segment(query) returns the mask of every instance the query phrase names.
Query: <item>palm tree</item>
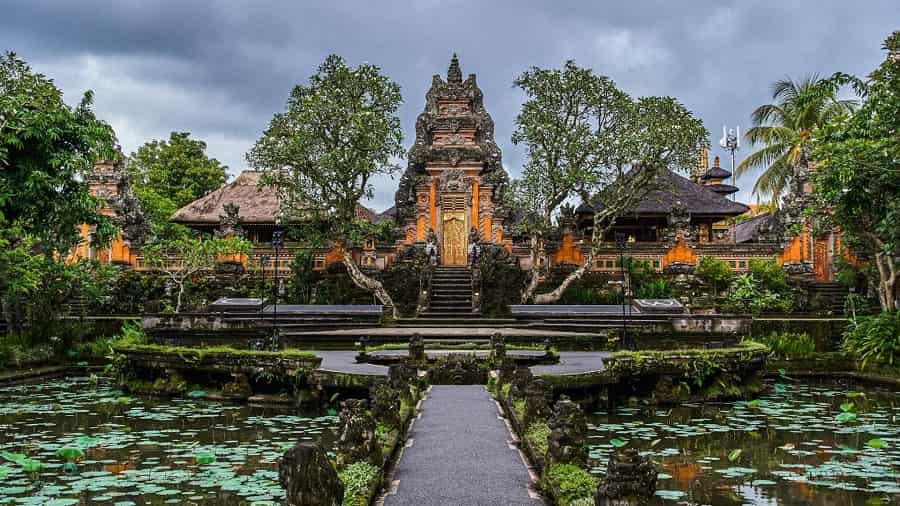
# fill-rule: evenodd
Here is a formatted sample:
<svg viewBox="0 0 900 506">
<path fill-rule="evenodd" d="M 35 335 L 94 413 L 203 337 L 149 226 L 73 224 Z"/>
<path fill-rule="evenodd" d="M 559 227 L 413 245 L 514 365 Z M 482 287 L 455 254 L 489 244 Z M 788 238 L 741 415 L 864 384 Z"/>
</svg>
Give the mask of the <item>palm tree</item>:
<svg viewBox="0 0 900 506">
<path fill-rule="evenodd" d="M 780 196 L 787 187 L 794 172 L 794 168 L 801 158 L 808 155 L 812 130 L 836 117 L 852 112 L 858 104 L 856 100 L 842 100 L 837 97 L 842 82 L 837 79 L 822 79 L 816 73 L 798 82 L 788 77 L 772 83 L 772 96 L 774 103 L 760 106 L 753 111 L 751 118 L 754 126 L 746 131 L 745 138 L 753 145 L 763 145 L 760 149 L 752 153 L 737 166 L 735 176 L 739 176 L 754 167 L 766 167 L 754 185 L 754 194 L 770 196 L 777 205 Z"/>
</svg>

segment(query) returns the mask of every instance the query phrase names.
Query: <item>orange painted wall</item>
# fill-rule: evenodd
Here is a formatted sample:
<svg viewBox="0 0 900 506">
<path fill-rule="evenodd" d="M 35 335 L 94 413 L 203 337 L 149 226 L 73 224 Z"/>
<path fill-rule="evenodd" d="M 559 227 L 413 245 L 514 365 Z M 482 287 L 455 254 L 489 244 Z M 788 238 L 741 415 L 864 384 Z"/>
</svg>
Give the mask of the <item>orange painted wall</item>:
<svg viewBox="0 0 900 506">
<path fill-rule="evenodd" d="M 662 258 L 661 267 L 664 268 L 668 265 L 674 263 L 682 263 L 696 265 L 698 261 L 697 257 L 693 250 L 686 244 L 682 238 L 678 238 L 674 246 L 670 248 Z"/>
<path fill-rule="evenodd" d="M 430 226 L 431 230 L 437 230 L 436 202 L 436 182 L 432 179 L 429 190 L 429 210 Z"/>
<path fill-rule="evenodd" d="M 574 240 L 571 234 L 566 234 L 563 238 L 562 242 L 555 254 L 553 260 L 555 264 L 567 263 L 579 265 L 584 262 L 584 257 Z"/>
<path fill-rule="evenodd" d="M 478 228 L 479 218 L 478 208 L 479 206 L 479 185 L 477 181 L 473 181 L 472 186 L 472 196 L 471 223 L 472 227 Z"/>
</svg>

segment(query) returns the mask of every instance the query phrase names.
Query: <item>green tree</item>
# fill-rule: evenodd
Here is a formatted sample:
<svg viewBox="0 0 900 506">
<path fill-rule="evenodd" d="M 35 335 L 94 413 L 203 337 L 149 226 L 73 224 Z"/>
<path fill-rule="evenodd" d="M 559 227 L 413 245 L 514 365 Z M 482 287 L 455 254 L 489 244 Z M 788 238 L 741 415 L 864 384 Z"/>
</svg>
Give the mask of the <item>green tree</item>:
<svg viewBox="0 0 900 506">
<path fill-rule="evenodd" d="M 702 256 L 699 261 L 695 274 L 698 278 L 712 287 L 714 292 L 714 296 L 718 295 L 719 291 L 729 286 L 733 278 L 733 274 L 728 264 L 723 260 L 708 256 Z"/>
<path fill-rule="evenodd" d="M 708 133 L 701 122 L 673 97 L 642 97 L 635 100 L 617 88 L 610 79 L 578 67 L 569 60 L 562 70 L 531 69 L 518 77 L 515 84 L 523 89 L 528 97 L 518 118 L 513 140 L 526 144 L 528 155 L 522 178 L 512 186 L 518 204 L 534 210 L 533 218 L 526 222 L 531 240 L 533 267 L 532 279 L 523 294 L 523 300 L 533 299 L 538 305 L 558 301 L 568 286 L 582 277 L 599 253 L 605 233 L 614 225 L 616 217 L 658 188 L 658 176 L 661 170 L 681 170 L 694 165 L 699 147 L 707 144 Z M 544 275 L 535 261 L 541 254 L 543 236 L 549 229 L 551 216 L 561 203 L 574 194 L 586 199 L 592 194 L 604 203 L 595 213 L 591 247 L 583 264 L 571 273 L 552 291 L 531 296 Z"/>
<path fill-rule="evenodd" d="M 86 224 L 96 227 L 93 236 L 98 244 L 108 242 L 117 231 L 110 220 L 98 214 L 99 202 L 90 194 L 84 179 L 98 160 L 115 157 L 115 136 L 111 127 L 95 117 L 91 109 L 92 92 L 86 92 L 77 106 L 71 107 L 64 102 L 60 91 L 48 77 L 33 72 L 26 62 L 12 53 L 5 53 L 0 59 L 0 226 L 15 227 L 21 233 L 17 239 L 7 232 L 6 239 L 14 249 L 26 238 L 31 240 L 30 248 L 46 253 L 67 252 L 81 240 L 79 225 Z"/>
<path fill-rule="evenodd" d="M 169 222 L 170 217 L 180 208 L 201 197 L 219 188 L 227 179 L 227 167 L 214 158 L 207 157 L 205 142 L 190 138 L 189 132 L 171 132 L 168 140 L 154 140 L 146 143 L 131 154 L 128 166 L 128 170 L 133 190 L 150 220 L 153 234 L 160 239 L 172 238 L 177 235 L 184 235 L 185 229 Z"/>
<path fill-rule="evenodd" d="M 394 161 L 403 156 L 402 133 L 396 112 L 402 100 L 399 86 L 381 73 L 377 66 L 366 64 L 351 69 L 340 56 L 330 55 L 311 78 L 308 85 L 298 85 L 293 89 L 285 112 L 276 114 L 268 127 L 246 157 L 251 165 L 264 172 L 263 184 L 275 185 L 280 195 L 281 213 L 291 222 L 320 219 L 328 223 L 330 238 L 342 245 L 343 261 L 351 278 L 358 286 L 371 292 L 397 316 L 397 309 L 381 282 L 364 274 L 351 256 L 351 246 L 362 237 L 355 214 L 359 200 L 373 195 L 372 177 L 394 174 L 399 168 Z"/>
<path fill-rule="evenodd" d="M 521 297 L 524 304 L 531 298 L 536 288 L 545 279 L 540 260 L 545 251 L 544 241 L 552 229 L 552 219 L 559 206 L 581 189 L 592 183 L 595 168 L 602 163 L 610 146 L 603 140 L 622 127 L 631 101 L 608 77 L 594 75 L 591 69 L 578 68 L 572 60 L 566 62 L 562 70 L 533 67 L 516 78 L 514 85 L 524 91 L 527 97 L 516 120 L 516 129 L 511 137 L 514 144 L 526 144 L 527 156 L 521 178 L 513 181 L 509 193 L 514 208 L 530 210 L 522 225 L 522 231 L 529 236 L 531 260 L 531 279 Z"/>
<path fill-rule="evenodd" d="M 888 53 L 884 62 L 870 74 L 869 79 L 860 90 L 863 100 L 861 107 L 851 116 L 834 118 L 815 133 L 814 157 L 817 161 L 817 169 L 813 174 L 816 193 L 849 244 L 857 251 L 865 254 L 874 262 L 878 275 L 878 292 L 882 311 L 897 310 L 897 295 L 896 284 L 900 267 L 900 94 L 900 30 L 887 37 L 884 47 Z"/>
<path fill-rule="evenodd" d="M 180 312 L 186 284 L 191 278 L 200 273 L 214 269 L 216 265 L 226 257 L 237 255 L 247 255 L 251 249 L 251 245 L 248 241 L 238 238 L 208 238 L 180 237 L 172 239 L 162 240 L 144 247 L 142 251 L 145 263 L 167 276 L 178 289 L 175 312 Z"/>
<path fill-rule="evenodd" d="M 788 77 L 772 84 L 773 103 L 760 106 L 753 111 L 751 118 L 754 126 L 746 131 L 745 137 L 750 144 L 762 146 L 746 158 L 737 166 L 735 176 L 739 176 L 753 168 L 760 167 L 765 168 L 754 185 L 754 194 L 771 196 L 773 202 L 778 202 L 780 196 L 788 186 L 797 164 L 810 155 L 812 131 L 819 126 L 851 113 L 857 104 L 856 100 L 840 100 L 837 95 L 845 81 L 821 78 L 817 75 L 810 75 L 798 82 Z"/>
</svg>

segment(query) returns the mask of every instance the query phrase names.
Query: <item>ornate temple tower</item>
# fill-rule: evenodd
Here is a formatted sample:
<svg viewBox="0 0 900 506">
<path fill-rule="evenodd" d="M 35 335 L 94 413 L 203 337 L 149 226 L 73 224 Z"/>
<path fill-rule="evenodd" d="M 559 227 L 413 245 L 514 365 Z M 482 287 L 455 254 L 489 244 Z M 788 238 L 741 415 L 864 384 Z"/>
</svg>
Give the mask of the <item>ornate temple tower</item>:
<svg viewBox="0 0 900 506">
<path fill-rule="evenodd" d="M 402 231 L 405 243 L 424 242 L 433 230 L 440 247 L 440 262 L 444 265 L 462 265 L 466 263 L 469 241 L 501 243 L 505 242 L 504 222 L 509 214 L 502 204 L 508 177 L 501 164 L 501 152 L 494 140 L 494 124 L 483 103 L 483 95 L 472 73 L 463 81 L 458 59 L 454 53 L 448 71 L 446 81 L 434 74 L 431 87 L 427 93 L 425 109 L 417 118 L 415 142 L 408 154 L 408 166 L 401 179 L 396 196 L 396 220 Z"/>
</svg>

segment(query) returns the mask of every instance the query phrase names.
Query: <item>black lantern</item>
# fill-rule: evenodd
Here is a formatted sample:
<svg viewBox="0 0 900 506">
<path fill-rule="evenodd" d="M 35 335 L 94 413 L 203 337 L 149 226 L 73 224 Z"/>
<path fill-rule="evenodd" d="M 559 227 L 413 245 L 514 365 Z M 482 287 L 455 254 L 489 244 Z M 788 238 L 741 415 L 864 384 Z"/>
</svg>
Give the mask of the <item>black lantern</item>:
<svg viewBox="0 0 900 506">
<path fill-rule="evenodd" d="M 273 328 L 270 346 L 271 351 L 278 351 L 280 347 L 277 316 L 277 312 L 279 289 L 279 252 L 284 244 L 284 228 L 277 227 L 273 232 L 271 244 L 274 251 L 274 269 L 273 318 Z"/>
</svg>

